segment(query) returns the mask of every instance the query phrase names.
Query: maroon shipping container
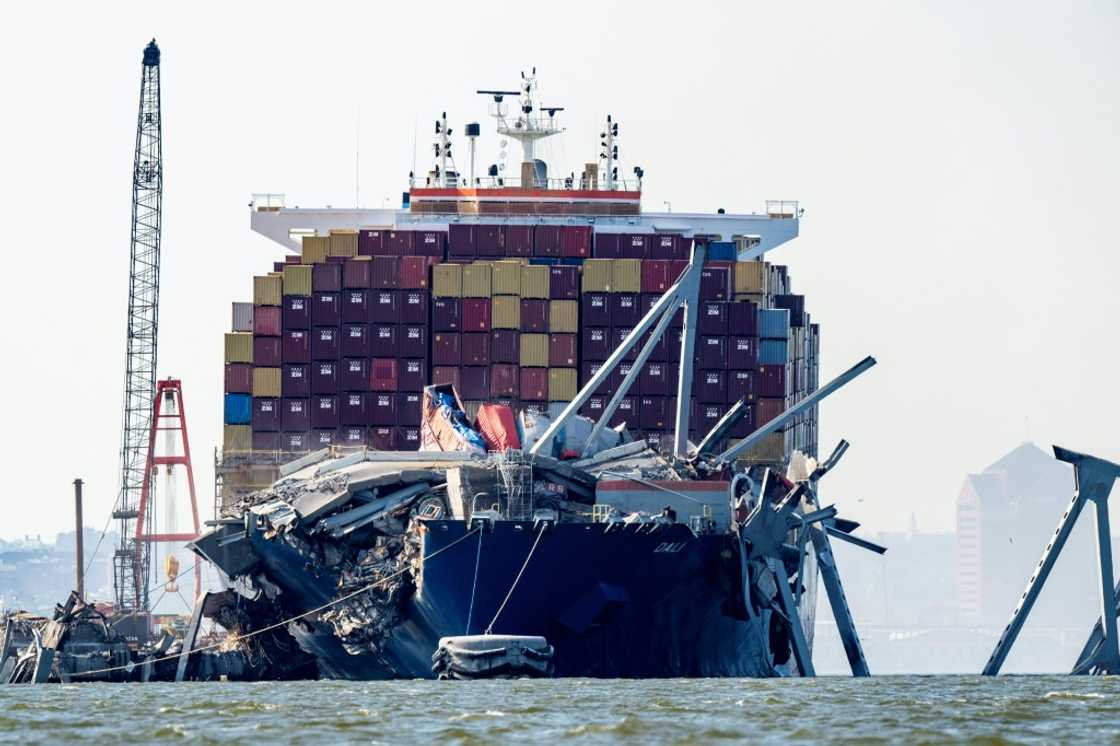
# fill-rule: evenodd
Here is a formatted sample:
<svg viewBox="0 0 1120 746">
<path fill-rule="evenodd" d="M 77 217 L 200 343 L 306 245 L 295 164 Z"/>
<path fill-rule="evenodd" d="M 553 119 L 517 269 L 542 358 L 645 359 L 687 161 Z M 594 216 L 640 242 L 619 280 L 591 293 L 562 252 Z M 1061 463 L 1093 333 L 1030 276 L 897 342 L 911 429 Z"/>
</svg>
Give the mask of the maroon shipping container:
<svg viewBox="0 0 1120 746">
<path fill-rule="evenodd" d="M 366 426 L 371 424 L 371 417 L 369 397 L 365 392 L 349 392 L 340 396 L 340 423 L 345 426 Z M 382 394 L 379 396 L 386 396 L 392 401 L 396 399 L 392 394 Z"/>
<path fill-rule="evenodd" d="M 449 226 L 447 245 L 447 254 L 449 258 L 457 258 L 470 259 L 478 256 L 476 241 L 476 226 L 472 224 L 453 224 Z"/>
<path fill-rule="evenodd" d="M 453 332 L 458 331 L 463 327 L 462 310 L 462 300 L 455 298 L 436 298 L 432 303 L 432 332 Z"/>
<path fill-rule="evenodd" d="M 403 259 L 399 257 L 382 255 L 373 257 L 368 263 L 370 266 L 367 287 L 378 289 L 397 289 L 400 284 L 400 276 Z"/>
<path fill-rule="evenodd" d="M 586 258 L 591 256 L 592 232 L 591 226 L 575 225 L 566 225 L 561 227 L 561 249 L 563 257 L 576 258 Z"/>
<path fill-rule="evenodd" d="M 330 263 L 322 263 L 313 265 L 312 274 L 312 288 L 314 292 L 332 292 L 336 293 L 342 290 L 342 282 L 343 266 L 335 261 Z"/>
<path fill-rule="evenodd" d="M 520 336 L 519 331 L 503 329 L 491 331 L 490 352 L 490 358 L 493 363 L 519 363 Z"/>
<path fill-rule="evenodd" d="M 728 371 L 727 380 L 727 394 L 726 401 L 730 404 L 738 401 L 741 399 L 753 400 L 753 384 L 754 372 L 750 370 L 734 370 Z"/>
<path fill-rule="evenodd" d="M 445 255 L 447 239 L 447 233 L 442 231 L 420 231 L 415 233 L 411 254 L 416 256 L 429 257 L 441 261 Z"/>
<path fill-rule="evenodd" d="M 281 446 L 282 450 L 291 453 L 302 453 L 310 450 L 310 435 L 306 432 L 282 432 Z"/>
<path fill-rule="evenodd" d="M 758 341 L 756 337 L 750 336 L 733 336 L 729 338 L 728 365 L 728 370 L 753 370 L 758 365 Z"/>
<path fill-rule="evenodd" d="M 760 427 L 766 424 L 780 415 L 785 411 L 785 403 L 784 398 L 759 398 L 756 403 L 755 413 L 756 419 L 756 425 Z"/>
<path fill-rule="evenodd" d="M 557 265 L 549 268 L 549 287 L 550 299 L 578 299 L 580 286 L 579 267 L 571 265 Z"/>
<path fill-rule="evenodd" d="M 700 334 L 713 335 L 726 335 L 728 331 L 728 303 L 724 301 L 701 301 L 698 318 L 697 330 Z"/>
<path fill-rule="evenodd" d="M 263 336 L 280 336 L 282 328 L 281 317 L 282 309 L 278 306 L 262 306 L 258 305 L 254 307 L 253 322 L 253 334 Z"/>
<path fill-rule="evenodd" d="M 367 428 L 362 426 L 340 427 L 337 443 L 342 446 L 349 447 L 361 447 L 366 445 L 367 439 Z"/>
<path fill-rule="evenodd" d="M 533 255 L 541 257 L 562 257 L 561 227 L 556 225 L 537 225 L 534 231 L 534 244 Z"/>
<path fill-rule="evenodd" d="M 603 327 L 581 327 L 582 359 L 590 361 L 605 361 L 615 346 L 609 328 Z"/>
<path fill-rule="evenodd" d="M 428 382 L 427 369 L 427 362 L 425 358 L 409 358 L 398 361 L 398 373 L 397 390 L 404 392 L 420 392 Z"/>
<path fill-rule="evenodd" d="M 643 315 L 638 294 L 618 293 L 611 293 L 610 298 L 610 313 L 612 325 L 616 327 L 631 327 L 637 325 Z"/>
<path fill-rule="evenodd" d="M 674 282 L 675 278 L 669 277 L 673 267 L 667 259 L 652 259 L 641 262 L 641 289 L 643 293 L 663 294 Z"/>
<path fill-rule="evenodd" d="M 611 326 L 611 308 L 609 302 L 609 294 L 595 292 L 582 294 L 579 320 L 581 326 Z"/>
<path fill-rule="evenodd" d="M 336 292 L 315 292 L 313 296 L 312 323 L 318 326 L 337 326 L 341 323 L 340 294 Z"/>
<path fill-rule="evenodd" d="M 348 259 L 343 265 L 343 274 L 342 283 L 344 289 L 366 289 L 371 287 L 371 270 L 375 260 L 365 259 Z"/>
<path fill-rule="evenodd" d="M 786 393 L 786 370 L 784 365 L 764 365 L 757 365 L 757 372 L 754 378 L 754 392 L 757 397 L 784 397 Z"/>
<path fill-rule="evenodd" d="M 370 372 L 371 378 L 370 389 L 374 391 L 396 391 L 398 380 L 398 364 L 396 359 L 388 358 L 372 358 L 370 366 Z"/>
<path fill-rule="evenodd" d="M 310 400 L 306 398 L 284 398 L 282 402 L 282 430 L 288 432 L 307 433 L 310 429 Z"/>
<path fill-rule="evenodd" d="M 429 305 L 430 293 L 425 290 L 410 290 L 401 292 L 399 323 L 406 324 L 429 324 Z"/>
<path fill-rule="evenodd" d="M 529 368 L 520 368 L 519 377 L 520 398 L 524 401 L 548 401 L 548 368 Z"/>
<path fill-rule="evenodd" d="M 672 326 L 666 331 L 667 345 L 667 362 L 679 364 L 681 351 L 681 345 L 683 337 L 683 329 L 679 328 L 673 328 Z M 694 349 L 694 355 L 698 352 Z"/>
<path fill-rule="evenodd" d="M 628 423 L 632 426 L 636 425 L 638 420 L 636 409 L 637 405 L 636 398 L 632 396 L 626 396 L 621 399 L 617 408 L 608 423 L 611 427 L 615 427 L 621 424 Z"/>
<path fill-rule="evenodd" d="M 525 333 L 544 333 L 548 331 L 549 313 L 549 301 L 542 299 L 521 299 L 520 304 L 520 332 Z"/>
<path fill-rule="evenodd" d="M 594 234 L 594 243 L 593 252 L 595 257 L 612 259 L 621 257 L 619 250 L 619 243 L 621 234 L 615 233 L 605 233 L 599 232 Z"/>
<path fill-rule="evenodd" d="M 513 257 L 527 257 L 533 255 L 534 245 L 534 225 L 506 225 L 505 230 L 504 242 L 505 255 Z"/>
<path fill-rule="evenodd" d="M 460 383 L 459 367 L 455 366 L 437 366 L 432 368 L 432 385 L 452 385 L 458 390 Z"/>
<path fill-rule="evenodd" d="M 419 425 L 422 417 L 422 392 L 404 392 L 397 395 L 396 413 L 397 417 L 397 422 L 408 425 Z"/>
<path fill-rule="evenodd" d="M 282 273 L 286 265 L 286 262 L 280 261 L 282 262 L 273 262 L 273 272 Z"/>
<path fill-rule="evenodd" d="M 754 303 L 742 301 L 728 302 L 728 325 L 730 333 L 739 335 L 752 336 L 757 336 L 758 327 L 757 320 L 757 307 Z"/>
<path fill-rule="evenodd" d="M 332 428 L 330 429 L 319 429 L 312 432 L 310 437 L 312 449 L 316 449 L 331 446 L 337 442 L 337 429 Z"/>
<path fill-rule="evenodd" d="M 638 425 L 644 430 L 663 430 L 670 427 L 676 412 L 670 413 L 668 396 L 656 395 L 650 396 L 644 395 L 639 398 Z"/>
<path fill-rule="evenodd" d="M 671 260 L 669 275 L 673 283 L 679 280 L 689 265 L 689 260 Z"/>
<path fill-rule="evenodd" d="M 593 395 L 587 399 L 587 401 L 579 411 L 581 415 L 597 421 L 601 416 L 609 400 L 609 396 Z M 599 236 L 604 234 L 597 234 L 597 241 Z"/>
<path fill-rule="evenodd" d="M 649 256 L 649 241 L 651 237 L 646 234 L 621 234 L 619 238 L 618 252 L 620 258 L 633 258 L 644 259 Z"/>
<path fill-rule="evenodd" d="M 281 427 L 281 416 L 280 399 L 268 397 L 254 397 L 252 401 L 251 426 L 253 431 L 279 431 Z"/>
<path fill-rule="evenodd" d="M 353 423 L 356 424 L 389 425 L 396 425 L 398 412 L 397 408 L 398 394 L 387 392 L 377 392 L 370 394 L 368 406 L 367 420 L 363 423 Z"/>
<path fill-rule="evenodd" d="M 385 240 L 387 231 L 376 229 L 361 229 L 358 234 L 358 254 L 364 256 L 372 256 L 385 253 Z"/>
<path fill-rule="evenodd" d="M 622 327 L 616 326 L 612 328 L 610 346 L 612 351 L 616 348 L 621 346 L 624 341 L 630 334 L 633 330 L 633 327 Z M 632 344 L 623 355 L 622 359 L 626 361 L 633 361 L 637 356 L 639 347 L 635 344 Z"/>
<path fill-rule="evenodd" d="M 224 393 L 241 393 L 252 394 L 252 367 L 250 364 L 234 363 L 229 363 L 225 365 L 225 374 Z"/>
<path fill-rule="evenodd" d="M 623 381 L 633 367 L 633 363 L 623 361 L 617 365 L 610 375 L 610 389 L 612 393 L 619 391 Z M 633 395 L 638 393 L 636 387 L 632 387 L 627 393 Z"/>
<path fill-rule="evenodd" d="M 394 444 L 396 450 L 405 451 L 418 451 L 420 447 L 420 428 L 416 426 L 406 426 L 396 428 Z"/>
<path fill-rule="evenodd" d="M 504 255 L 505 233 L 504 227 L 499 224 L 480 224 L 474 227 L 474 245 L 478 257 L 495 257 Z"/>
<path fill-rule="evenodd" d="M 585 359 L 581 361 L 580 370 L 580 386 L 587 384 L 591 379 L 603 367 L 603 362 L 599 361 L 591 361 Z M 594 391 L 594 395 L 608 395 L 614 393 L 613 382 L 613 375 L 608 375 L 604 381 Z"/>
<path fill-rule="evenodd" d="M 256 430 L 252 432 L 251 446 L 253 451 L 280 451 L 281 435 L 279 432 L 264 432 Z"/>
<path fill-rule="evenodd" d="M 304 329 L 310 329 L 311 317 L 311 300 L 310 296 L 289 295 L 282 298 L 282 330 Z"/>
<path fill-rule="evenodd" d="M 370 290 L 347 290 L 340 294 L 341 304 L 341 320 L 345 323 L 367 323 L 370 316 Z"/>
<path fill-rule="evenodd" d="M 281 365 L 283 357 L 282 352 L 282 340 L 278 337 L 253 336 L 253 357 L 254 365 L 258 367 L 277 367 Z"/>
<path fill-rule="evenodd" d="M 328 263 L 342 265 L 348 258 L 344 256 L 326 256 L 326 262 Z"/>
<path fill-rule="evenodd" d="M 343 360 L 340 369 L 340 390 L 345 391 L 368 391 L 370 379 L 368 358 L 363 357 L 353 357 Z"/>
<path fill-rule="evenodd" d="M 461 303 L 462 315 L 462 331 L 487 332 L 491 331 L 491 303 L 489 298 L 464 298 Z"/>
<path fill-rule="evenodd" d="M 718 370 L 727 368 L 728 359 L 727 350 L 727 338 L 722 336 L 700 335 L 696 341 L 696 351 L 701 368 Z"/>
<path fill-rule="evenodd" d="M 699 401 L 724 404 L 727 399 L 726 370 L 701 370 L 694 373 L 693 386 L 693 393 Z"/>
<path fill-rule="evenodd" d="M 314 428 L 337 428 L 339 424 L 339 405 L 337 395 L 312 395 L 311 400 L 311 423 Z"/>
<path fill-rule="evenodd" d="M 398 342 L 398 326 L 391 324 L 371 324 L 370 329 L 370 345 L 371 353 L 379 357 L 397 357 L 399 353 Z"/>
<path fill-rule="evenodd" d="M 311 332 L 303 330 L 288 330 L 283 333 L 282 340 L 282 363 L 307 363 L 311 360 L 310 347 Z"/>
<path fill-rule="evenodd" d="M 707 262 L 701 270 L 700 291 L 700 299 L 705 300 L 728 300 L 732 294 L 732 269 L 730 262 Z"/>
<path fill-rule="evenodd" d="M 549 335 L 549 367 L 575 367 L 578 362 L 577 346 L 579 337 L 575 334 L 561 334 L 557 333 Z"/>
<path fill-rule="evenodd" d="M 462 360 L 461 341 L 461 334 L 454 332 L 438 332 L 433 335 L 432 352 L 432 360 L 435 365 L 446 366 L 455 366 L 460 365 Z"/>
<path fill-rule="evenodd" d="M 506 397 L 517 398 L 519 389 L 519 371 L 518 366 L 510 364 L 495 364 L 490 367 L 490 397 Z"/>
<path fill-rule="evenodd" d="M 663 260 L 682 258 L 679 253 L 678 243 L 683 239 L 681 237 L 673 234 L 657 234 L 650 237 L 649 246 L 649 254 L 652 259 Z"/>
<path fill-rule="evenodd" d="M 737 438 L 742 438 L 751 434 L 756 428 L 756 407 L 752 404 L 748 404 L 744 409 L 745 415 L 729 430 L 729 436 Z"/>
<path fill-rule="evenodd" d="M 711 402 L 701 402 L 697 407 L 696 417 L 693 421 L 693 425 L 697 438 L 702 437 L 708 433 L 718 422 L 723 416 L 726 410 L 723 404 Z"/>
<path fill-rule="evenodd" d="M 414 232 L 406 230 L 391 230 L 386 233 L 383 255 L 404 256 L 413 254 L 414 238 Z"/>
<path fill-rule="evenodd" d="M 371 353 L 370 336 L 370 326 L 361 322 L 360 324 L 344 324 L 341 333 L 340 352 L 342 357 L 369 357 Z"/>
<path fill-rule="evenodd" d="M 282 371 L 281 392 L 284 397 L 308 397 L 310 393 L 310 373 L 308 364 L 284 364 Z"/>
<path fill-rule="evenodd" d="M 485 332 L 466 332 L 461 335 L 461 360 L 463 366 L 487 366 L 491 364 L 490 334 Z"/>
<path fill-rule="evenodd" d="M 427 325 L 415 324 L 407 324 L 400 327 L 397 336 L 397 355 L 402 358 L 424 358 L 428 357 Z"/>
<path fill-rule="evenodd" d="M 335 361 L 318 361 L 310 365 L 311 381 L 311 394 L 329 394 L 339 392 L 339 364 Z"/>
<path fill-rule="evenodd" d="M 806 320 L 804 297 L 803 295 L 788 294 L 777 294 L 773 296 L 773 308 L 790 310 L 790 327 L 801 327 L 805 326 Z"/>
<path fill-rule="evenodd" d="M 423 290 L 428 288 L 430 283 L 430 268 L 440 260 L 436 257 L 405 257 L 400 259 L 399 286 L 403 289 L 410 289 Z"/>
<path fill-rule="evenodd" d="M 489 398 L 491 389 L 490 382 L 490 367 L 462 366 L 459 373 L 460 384 L 457 390 L 461 399 L 472 400 L 484 400 Z"/>
<path fill-rule="evenodd" d="M 639 374 L 638 391 L 641 395 L 662 396 L 668 396 L 672 393 L 669 386 L 669 367 L 667 363 L 647 361 Z M 641 427 L 648 427 L 646 424 Z"/>
<path fill-rule="evenodd" d="M 670 359 L 669 352 L 669 341 L 672 337 L 672 329 L 667 329 L 656 341 L 648 359 L 655 362 L 665 362 Z M 645 345 L 649 340 L 652 335 L 653 331 L 652 329 L 641 336 L 639 343 L 639 349 L 643 349 Z"/>
<path fill-rule="evenodd" d="M 371 449 L 385 451 L 390 451 L 397 450 L 397 437 L 396 439 L 397 428 L 389 426 L 377 426 L 369 428 L 368 435 L 368 444 Z"/>
<path fill-rule="evenodd" d="M 312 360 L 338 360 L 340 356 L 340 331 L 337 327 L 317 326 L 312 330 Z"/>
<path fill-rule="evenodd" d="M 374 290 L 369 295 L 368 312 L 366 318 L 369 322 L 380 323 L 399 323 L 401 318 L 401 293 L 394 290 Z"/>
</svg>

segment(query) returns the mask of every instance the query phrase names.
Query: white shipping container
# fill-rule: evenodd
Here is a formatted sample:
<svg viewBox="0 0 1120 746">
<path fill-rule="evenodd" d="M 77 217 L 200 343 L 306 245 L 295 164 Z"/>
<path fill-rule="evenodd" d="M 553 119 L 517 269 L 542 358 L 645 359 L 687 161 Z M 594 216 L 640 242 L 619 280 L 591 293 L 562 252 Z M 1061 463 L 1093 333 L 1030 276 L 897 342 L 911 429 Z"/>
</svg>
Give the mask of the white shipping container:
<svg viewBox="0 0 1120 746">
<path fill-rule="evenodd" d="M 254 308 L 253 303 L 243 302 L 234 302 L 232 305 L 232 326 L 231 331 L 236 332 L 253 332 Z"/>
</svg>

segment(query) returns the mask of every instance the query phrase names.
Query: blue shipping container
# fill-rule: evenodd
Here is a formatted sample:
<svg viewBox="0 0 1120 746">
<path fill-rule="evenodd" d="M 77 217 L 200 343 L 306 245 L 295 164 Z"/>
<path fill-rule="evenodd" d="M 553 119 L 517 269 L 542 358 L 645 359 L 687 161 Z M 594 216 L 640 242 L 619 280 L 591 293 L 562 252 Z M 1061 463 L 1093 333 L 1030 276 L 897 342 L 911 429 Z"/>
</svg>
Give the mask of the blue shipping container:
<svg viewBox="0 0 1120 746">
<path fill-rule="evenodd" d="M 758 362 L 765 365 L 784 365 L 788 363 L 788 343 L 786 340 L 774 339 L 761 339 L 759 343 Z"/>
<path fill-rule="evenodd" d="M 759 327 L 759 337 L 764 338 L 785 340 L 789 338 L 790 320 L 790 313 L 788 309 L 759 309 L 758 313 Z"/>
<path fill-rule="evenodd" d="M 226 394 L 224 405 L 224 423 L 230 425 L 246 425 L 251 423 L 251 417 L 252 397 L 248 394 Z"/>
<path fill-rule="evenodd" d="M 717 242 L 713 241 L 708 244 L 707 257 L 709 260 L 726 261 L 737 261 L 737 252 L 735 242 Z"/>
</svg>

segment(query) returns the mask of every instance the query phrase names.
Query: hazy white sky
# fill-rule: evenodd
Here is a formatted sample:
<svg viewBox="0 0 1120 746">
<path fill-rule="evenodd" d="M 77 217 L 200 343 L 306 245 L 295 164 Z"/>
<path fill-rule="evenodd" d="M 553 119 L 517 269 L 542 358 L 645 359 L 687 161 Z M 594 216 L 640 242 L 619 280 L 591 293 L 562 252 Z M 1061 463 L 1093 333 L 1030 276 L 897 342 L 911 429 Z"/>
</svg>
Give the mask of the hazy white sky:
<svg viewBox="0 0 1120 746">
<path fill-rule="evenodd" d="M 87 523 L 100 525 L 116 495 L 125 327 L 130 175 L 142 47 L 155 35 L 163 50 L 165 188 L 160 373 L 184 379 L 204 514 L 211 511 L 213 449 L 221 438 L 222 334 L 229 326 L 229 302 L 251 298 L 251 275 L 266 271 L 281 249 L 249 231 L 247 203 L 253 191 L 285 192 L 291 205 L 354 204 L 355 118 L 360 105 L 361 195 L 367 207 L 398 199 L 411 166 L 416 123 L 423 166 L 432 118 L 445 109 L 459 132 L 465 121 L 483 121 L 482 161 L 494 157 L 479 87 L 515 85 L 519 69 L 538 66 L 542 102 L 567 106 L 565 140 L 545 153 L 555 171 L 568 172 L 594 158 L 599 122 L 609 112 L 621 123 L 623 167 L 644 166 L 646 208 L 751 211 L 772 198 L 799 199 L 806 211 L 799 238 L 770 256 L 786 264 L 822 330 L 825 379 L 869 352 L 882 364 L 822 407 L 822 449 L 847 436 L 854 446 L 828 485 L 844 513 L 873 529 L 905 527 L 912 512 L 922 527 L 948 529 L 964 473 L 981 468 L 1028 436 L 1120 460 L 1117 324 L 1120 319 L 1120 220 L 1116 211 L 1120 165 L 1120 14 L 1116 2 L 1039 3 L 689 3 L 626 5 L 599 3 L 249 4 L 133 5 L 21 5 L 0 48 L 0 86 L 7 116 L 0 118 L 0 196 L 6 233 L 6 320 L 0 327 L 5 509 L 0 538 L 70 529 L 71 479 L 87 480 Z"/>
</svg>

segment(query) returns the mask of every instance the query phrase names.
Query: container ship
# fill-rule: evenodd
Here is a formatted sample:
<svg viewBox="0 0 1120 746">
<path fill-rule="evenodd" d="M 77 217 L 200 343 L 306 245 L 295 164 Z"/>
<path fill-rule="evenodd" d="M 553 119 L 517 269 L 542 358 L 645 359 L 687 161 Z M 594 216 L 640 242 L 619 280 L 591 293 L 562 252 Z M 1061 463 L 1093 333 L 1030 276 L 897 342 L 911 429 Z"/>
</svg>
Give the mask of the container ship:
<svg viewBox="0 0 1120 746">
<path fill-rule="evenodd" d="M 792 527 L 772 554 L 743 536 L 759 506 L 804 514 L 819 509 L 810 493 L 798 492 L 818 457 L 816 406 L 795 408 L 818 390 L 819 333 L 785 266 L 766 261 L 767 253 L 797 236 L 801 209 L 795 201 L 769 201 L 761 214 L 650 212 L 642 209 L 643 167 L 620 175 L 620 124 L 608 115 L 597 142 L 599 158 L 560 178 L 536 155 L 541 141 L 562 134 L 561 109 L 537 106 L 535 70 L 513 91 L 481 91 L 496 126 L 499 162 L 475 170 L 480 125 L 466 124 L 467 167 L 461 171 L 447 114 L 435 122 L 434 160 L 427 174 L 410 173 L 400 209 L 290 208 L 279 194 L 254 195 L 251 229 L 277 242 L 284 254 L 252 280 L 252 300 L 233 303 L 231 331 L 225 335 L 225 428 L 218 468 L 221 521 L 194 546 L 230 580 L 223 611 L 211 616 L 245 632 L 279 620 L 320 675 L 348 678 L 432 676 L 431 657 L 445 635 L 503 633 L 545 636 L 555 648 L 554 671 L 561 675 L 627 676 L 780 675 L 805 671 L 796 644 L 799 634 L 811 644 L 817 573 L 808 524 Z M 694 294 L 655 334 L 650 319 L 689 276 Z M 750 435 L 750 446 L 705 470 L 702 456 L 725 452 Z M 507 145 L 521 146 L 520 173 L 507 175 Z M 594 433 L 605 456 L 597 459 L 586 428 L 604 418 Z M 781 608 L 779 590 L 792 589 L 796 608 Z M 540 429 L 562 418 L 570 424 L 544 433 Z"/>
</svg>

